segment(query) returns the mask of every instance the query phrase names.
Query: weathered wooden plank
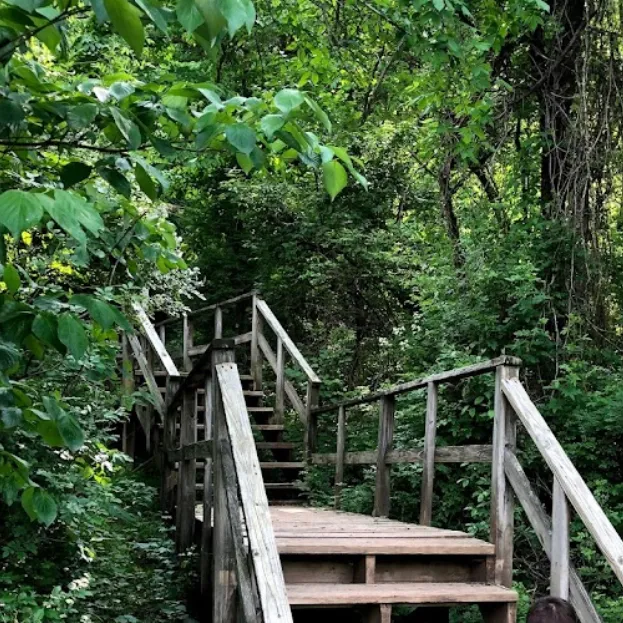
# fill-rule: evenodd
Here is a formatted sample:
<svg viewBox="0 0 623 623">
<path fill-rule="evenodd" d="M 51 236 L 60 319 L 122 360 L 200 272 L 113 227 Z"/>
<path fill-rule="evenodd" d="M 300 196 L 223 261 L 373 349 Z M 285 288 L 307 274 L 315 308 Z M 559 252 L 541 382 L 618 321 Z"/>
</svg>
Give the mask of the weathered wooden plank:
<svg viewBox="0 0 623 623">
<path fill-rule="evenodd" d="M 551 559 L 551 542 L 552 522 L 543 507 L 538 497 L 532 488 L 514 452 L 508 451 L 505 454 L 505 471 L 508 479 L 529 521 L 547 556 Z M 576 611 L 581 623 L 602 623 L 602 619 L 595 608 L 588 592 L 582 583 L 575 569 L 570 567 L 570 600 Z"/>
<path fill-rule="evenodd" d="M 465 446 L 444 446 L 435 448 L 435 463 L 486 463 L 491 462 L 492 450 L 492 445 L 467 445 Z M 392 450 L 387 454 L 386 462 L 390 464 L 401 463 L 422 463 L 424 459 L 424 450 Z M 347 452 L 344 455 L 344 464 L 349 465 L 356 465 L 375 464 L 377 460 L 377 450 L 371 451 Z M 322 465 L 331 465 L 336 463 L 337 457 L 335 453 L 313 454 L 312 459 L 313 464 Z"/>
<path fill-rule="evenodd" d="M 185 313 L 183 319 L 183 325 L 182 346 L 184 370 L 187 372 L 192 370 L 193 365 L 190 352 L 193 346 L 193 337 L 194 333 L 192 321 Z"/>
<path fill-rule="evenodd" d="M 184 446 L 183 448 L 178 448 L 168 451 L 168 460 L 174 462 L 181 460 L 201 459 L 212 458 L 212 445 L 211 441 L 202 440 Z"/>
<path fill-rule="evenodd" d="M 317 417 L 313 410 L 318 403 L 319 399 L 319 391 L 320 387 L 319 383 L 308 380 L 307 387 L 305 407 L 305 419 L 304 424 L 306 425 L 304 443 L 306 460 L 311 460 L 311 456 L 317 450 L 317 440 L 318 428 Z"/>
<path fill-rule="evenodd" d="M 434 374 L 390 387 L 386 389 L 366 395 L 366 396 L 316 408 L 315 412 L 319 414 L 334 411 L 340 406 L 351 407 L 380 400 L 384 396 L 396 396 L 400 394 L 424 388 L 431 382 L 435 383 L 452 382 L 462 379 L 494 371 L 498 367 L 504 365 L 519 367 L 522 361 L 516 357 L 502 356 L 495 359 L 489 360 L 468 366 L 444 372 Z"/>
<path fill-rule="evenodd" d="M 306 423 L 306 410 L 302 400 L 300 399 L 296 390 L 292 384 L 285 378 L 284 385 L 284 390 L 293 407 L 299 416 L 301 422 Z M 261 332 L 258 336 L 258 343 L 271 368 L 276 372 L 277 368 L 277 357 L 264 335 Z"/>
<path fill-rule="evenodd" d="M 346 411 L 342 406 L 338 411 L 337 443 L 336 454 L 336 462 L 334 490 L 334 505 L 336 509 L 340 507 L 341 503 L 341 496 L 343 487 L 344 465 L 344 460 L 346 436 Z"/>
<path fill-rule="evenodd" d="M 366 585 L 360 584 L 337 585 L 333 584 L 296 584 L 288 586 L 288 595 L 293 606 L 340 606 L 374 604 L 414 604 L 501 603 L 513 603 L 517 601 L 517 595 L 514 591 L 497 586 L 479 585 L 470 585 L 449 583 L 395 583 Z"/>
<path fill-rule="evenodd" d="M 181 379 L 177 376 L 167 376 L 166 395 L 165 393 L 167 407 L 164 412 L 163 419 L 163 462 L 161 480 L 161 489 L 160 493 L 161 501 L 161 507 L 164 512 L 172 513 L 174 508 L 175 500 L 174 502 L 173 492 L 175 480 L 174 466 L 174 462 L 169 460 L 168 456 L 168 452 L 173 450 L 175 440 L 177 411 L 168 407 L 173 396 L 177 392 Z"/>
<path fill-rule="evenodd" d="M 213 564 L 212 557 L 212 528 L 213 490 L 213 462 L 212 458 L 213 446 L 213 411 L 211 371 L 206 375 L 204 389 L 205 400 L 204 421 L 204 443 L 209 445 L 210 451 L 210 457 L 206 459 L 204 474 L 202 506 L 203 516 L 208 519 L 202 522 L 201 533 L 200 572 L 200 589 L 202 595 L 209 595 L 212 587 L 212 568 Z"/>
<path fill-rule="evenodd" d="M 503 390 L 518 416 L 564 491 L 568 499 L 603 553 L 620 582 L 623 582 L 623 542 L 584 481 L 519 381 L 515 379 L 504 380 L 502 386 Z"/>
<path fill-rule="evenodd" d="M 262 320 L 257 308 L 257 295 L 254 293 L 252 300 L 252 319 L 250 364 L 251 374 L 253 378 L 255 390 L 261 390 L 262 386 L 262 354 L 259 345 L 259 337 L 262 332 Z"/>
<path fill-rule="evenodd" d="M 434 480 L 434 473 L 437 419 L 438 389 L 436 384 L 431 382 L 428 386 L 424 449 L 423 454 L 423 466 L 421 492 L 420 507 L 420 525 L 430 525 L 432 518 L 432 511 Z"/>
<path fill-rule="evenodd" d="M 213 460 L 214 486 L 213 569 L 213 615 L 212 620 L 224 623 L 236 623 L 236 564 L 235 551 L 229 521 L 226 488 L 223 479 L 222 461 L 220 453 L 220 441 L 228 441 L 226 423 L 220 384 L 216 374 L 216 366 L 234 360 L 234 350 L 223 343 L 222 347 L 212 349 L 212 388 L 214 439 L 214 455 Z"/>
<path fill-rule="evenodd" d="M 179 464 L 178 477 L 176 519 L 176 548 L 179 553 L 188 549 L 193 543 L 195 520 L 195 498 L 196 466 L 195 459 L 186 459 L 182 457 Z M 185 445 L 194 444 L 196 440 L 195 415 L 195 405 L 196 395 L 194 390 L 188 388 L 184 393 L 181 412 L 180 433 L 180 449 L 183 456 Z"/>
<path fill-rule="evenodd" d="M 271 517 L 254 440 L 249 420 L 244 396 L 236 364 L 222 364 L 216 366 L 219 385 L 221 389 L 224 412 L 236 469 L 241 503 L 247 527 L 247 533 L 264 620 L 264 623 L 291 622 L 292 618 L 286 593 L 281 565 L 272 526 Z"/>
<path fill-rule="evenodd" d="M 277 343 L 276 381 L 275 398 L 274 419 L 275 423 L 279 423 L 283 422 L 284 416 L 284 398 L 285 376 L 285 364 L 283 342 L 279 337 Z"/>
<path fill-rule="evenodd" d="M 514 501 L 511 489 L 506 478 L 504 468 L 504 460 L 506 448 L 514 452 L 516 441 L 516 419 L 511 407 L 502 391 L 502 384 L 505 380 L 518 378 L 519 368 L 504 365 L 497 368 L 495 382 L 493 440 L 491 496 L 491 539 L 496 547 L 494 577 L 497 584 L 508 587 L 512 586 L 513 541 L 514 535 Z"/>
<path fill-rule="evenodd" d="M 553 478 L 552 524 L 553 528 L 552 535 L 551 571 L 550 590 L 551 595 L 557 597 L 568 600 L 569 596 L 569 569 L 570 565 L 569 518 L 569 510 L 565 494 L 556 477 Z"/>
<path fill-rule="evenodd" d="M 152 347 L 159 358 L 167 374 L 172 375 L 178 375 L 179 372 L 154 327 L 150 321 L 142 307 L 137 303 L 133 303 L 132 307 L 137 316 L 143 330 Z"/>
<path fill-rule="evenodd" d="M 137 337 L 134 335 L 128 334 L 127 336 L 135 358 L 140 368 L 151 395 L 153 397 L 157 411 L 162 416 L 164 413 L 164 403 L 158 386 L 154 376 L 145 356 L 142 348 Z"/>
<path fill-rule="evenodd" d="M 223 328 L 222 306 L 217 306 L 214 311 L 215 312 L 214 321 L 214 338 L 217 339 L 222 338 Z"/>
<path fill-rule="evenodd" d="M 387 455 L 391 449 L 393 443 L 395 404 L 395 400 L 393 396 L 387 396 L 382 398 L 379 411 L 378 439 L 377 450 L 376 475 L 374 507 L 373 515 L 377 516 L 388 516 L 390 506 L 391 484 L 391 468 L 387 462 Z"/>
<path fill-rule="evenodd" d="M 230 338 L 236 346 L 248 343 L 250 343 L 252 339 L 252 332 L 247 332 Z M 195 345 L 188 349 L 188 353 L 190 357 L 201 355 L 208 351 L 210 344 L 202 344 L 198 345 Z"/>
<path fill-rule="evenodd" d="M 227 506 L 229 517 L 229 521 L 236 560 L 237 582 L 239 586 L 238 594 L 240 598 L 244 623 L 263 623 L 262 618 L 261 606 L 256 592 L 257 586 L 251 577 L 248 557 L 249 552 L 245 542 L 238 498 L 238 488 L 236 472 L 230 441 L 223 440 L 220 445 L 221 465 L 223 472 L 223 478 L 227 499 Z"/>
<path fill-rule="evenodd" d="M 306 375 L 309 381 L 313 383 L 319 384 L 320 380 L 287 333 L 264 300 L 258 297 L 257 300 L 257 308 L 266 322 L 271 328 L 277 337 L 281 339 L 286 350 L 288 351 L 292 358 Z"/>
</svg>

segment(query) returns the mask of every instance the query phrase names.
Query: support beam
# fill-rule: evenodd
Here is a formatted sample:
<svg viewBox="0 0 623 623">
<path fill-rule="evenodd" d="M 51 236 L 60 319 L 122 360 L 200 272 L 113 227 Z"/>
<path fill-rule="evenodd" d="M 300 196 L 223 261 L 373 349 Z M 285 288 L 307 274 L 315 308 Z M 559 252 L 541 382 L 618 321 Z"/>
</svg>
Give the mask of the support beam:
<svg viewBox="0 0 623 623">
<path fill-rule="evenodd" d="M 433 490 L 434 482 L 435 457 L 437 422 L 438 392 L 437 385 L 431 381 L 428 386 L 424 449 L 420 509 L 420 525 L 430 526 L 432 519 Z"/>
<path fill-rule="evenodd" d="M 393 441 L 394 426 L 395 400 L 394 396 L 384 396 L 381 401 L 379 415 L 378 442 L 378 450 L 376 472 L 376 480 L 374 506 L 374 515 L 378 517 L 389 516 L 391 487 L 391 467 L 387 462 L 387 456 L 392 447 Z"/>
</svg>

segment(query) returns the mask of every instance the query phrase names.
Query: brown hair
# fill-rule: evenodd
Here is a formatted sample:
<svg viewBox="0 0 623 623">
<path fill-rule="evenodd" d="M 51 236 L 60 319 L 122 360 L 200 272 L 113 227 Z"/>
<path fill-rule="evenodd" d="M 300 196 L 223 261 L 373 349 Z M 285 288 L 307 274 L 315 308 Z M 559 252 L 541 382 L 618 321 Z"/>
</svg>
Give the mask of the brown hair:
<svg viewBox="0 0 623 623">
<path fill-rule="evenodd" d="M 555 597 L 545 597 L 536 601 L 528 613 L 527 623 L 577 623 L 578 619 L 572 606 L 565 600 Z"/>
</svg>

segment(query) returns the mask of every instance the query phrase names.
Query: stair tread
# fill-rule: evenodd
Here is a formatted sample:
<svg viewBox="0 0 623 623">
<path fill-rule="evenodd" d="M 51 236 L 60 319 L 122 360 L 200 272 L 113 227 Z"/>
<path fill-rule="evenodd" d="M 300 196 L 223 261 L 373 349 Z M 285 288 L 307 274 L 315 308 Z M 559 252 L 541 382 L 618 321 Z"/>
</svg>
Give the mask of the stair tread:
<svg viewBox="0 0 623 623">
<path fill-rule="evenodd" d="M 265 431 L 281 431 L 285 430 L 285 426 L 282 424 L 252 424 L 252 430 Z"/>
<path fill-rule="evenodd" d="M 273 462 L 261 462 L 260 465 L 262 469 L 300 469 L 304 468 L 306 464 L 304 462 L 286 461 L 280 462 L 277 461 Z"/>
<path fill-rule="evenodd" d="M 288 450 L 296 448 L 296 444 L 292 442 L 274 441 L 257 441 L 256 444 L 256 448 L 261 449 L 277 449 Z"/>
<path fill-rule="evenodd" d="M 319 583 L 317 584 L 291 584 L 286 587 L 290 605 L 321 605 L 330 606 L 380 604 L 442 604 L 463 603 L 467 604 L 478 603 L 513 603 L 517 601 L 517 592 L 495 585 L 467 583 L 393 583 L 371 584 L 347 584 Z"/>
<path fill-rule="evenodd" d="M 250 406 L 252 407 L 247 407 L 247 411 L 250 413 L 271 413 L 275 410 L 271 407 L 264 407 Z"/>
<path fill-rule="evenodd" d="M 302 490 L 305 488 L 302 484 L 294 482 L 277 482 L 273 483 L 269 482 L 265 482 L 264 485 L 267 490 Z"/>
</svg>

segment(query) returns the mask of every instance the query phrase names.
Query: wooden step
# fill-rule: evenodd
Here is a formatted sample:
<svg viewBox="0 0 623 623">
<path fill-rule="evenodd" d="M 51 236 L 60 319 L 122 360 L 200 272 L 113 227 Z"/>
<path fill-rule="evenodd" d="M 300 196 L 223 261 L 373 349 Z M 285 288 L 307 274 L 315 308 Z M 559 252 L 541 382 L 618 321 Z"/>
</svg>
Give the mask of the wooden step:
<svg viewBox="0 0 623 623">
<path fill-rule="evenodd" d="M 243 393 L 245 397 L 256 398 L 261 398 L 264 396 L 264 392 L 262 391 L 248 390 L 244 390 Z"/>
<path fill-rule="evenodd" d="M 273 431 L 277 432 L 286 430 L 284 424 L 252 424 L 252 430 L 263 431 Z"/>
<path fill-rule="evenodd" d="M 249 414 L 254 415 L 271 415 L 274 413 L 274 409 L 271 407 L 255 407 L 251 406 L 253 407 L 247 407 L 247 410 Z"/>
<path fill-rule="evenodd" d="M 299 491 L 304 490 L 303 485 L 298 483 L 292 482 L 266 482 L 264 484 L 266 491 Z"/>
<path fill-rule="evenodd" d="M 287 442 L 277 441 L 279 442 L 271 441 L 260 441 L 255 444 L 257 449 L 287 450 L 293 450 L 297 445 L 291 442 Z"/>
<path fill-rule="evenodd" d="M 341 606 L 391 604 L 420 605 L 483 604 L 508 604 L 517 602 L 517 593 L 512 590 L 493 585 L 465 583 L 420 583 L 366 584 L 339 584 L 320 583 L 316 584 L 294 584 L 286 585 L 290 606 Z"/>
<path fill-rule="evenodd" d="M 260 466 L 262 470 L 267 470 L 278 469 L 287 470 L 302 469 L 307 465 L 303 462 L 261 462 Z"/>
</svg>

